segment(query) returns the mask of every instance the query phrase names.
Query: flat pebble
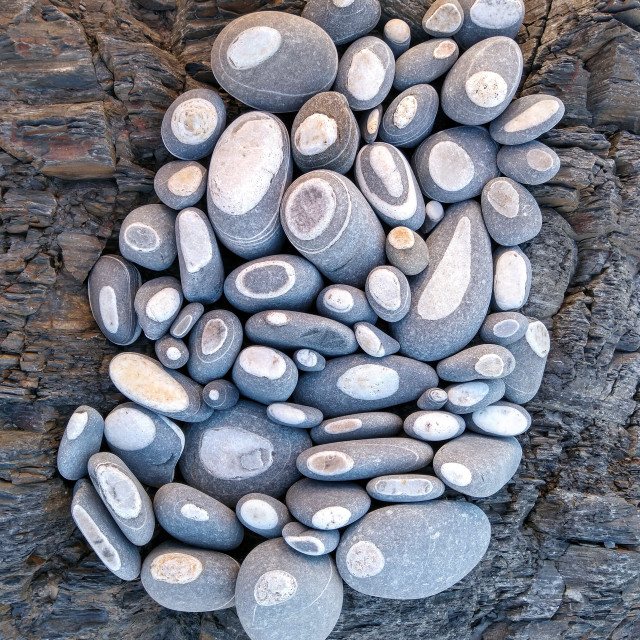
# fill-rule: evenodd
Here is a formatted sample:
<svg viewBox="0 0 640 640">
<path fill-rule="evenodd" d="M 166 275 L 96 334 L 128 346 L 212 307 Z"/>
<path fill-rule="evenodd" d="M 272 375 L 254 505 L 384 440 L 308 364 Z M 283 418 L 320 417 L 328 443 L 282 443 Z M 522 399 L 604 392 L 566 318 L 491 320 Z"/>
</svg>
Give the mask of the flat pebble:
<svg viewBox="0 0 640 640">
<path fill-rule="evenodd" d="M 77 407 L 67 422 L 57 453 L 57 467 L 59 472 L 65 479 L 75 481 L 87 475 L 88 471 L 88 461 L 92 455 L 100 451 L 104 428 L 104 421 L 100 413 L 92 407 L 85 405 Z"/>
<path fill-rule="evenodd" d="M 464 12 L 458 0 L 436 0 L 429 8 L 422 18 L 422 27 L 427 34 L 435 38 L 446 38 L 454 35 L 461 29 L 464 18 Z"/>
<path fill-rule="evenodd" d="M 560 160 L 557 154 L 548 146 L 535 140 L 519 145 L 503 146 L 498 153 L 497 158 L 498 167 L 503 174 L 517 182 L 527 185 L 538 185 L 549 181 L 557 174 L 560 168 Z"/>
<path fill-rule="evenodd" d="M 162 276 L 145 282 L 138 290 L 135 297 L 134 304 L 139 323 L 146 337 L 151 340 L 157 340 L 167 333 L 174 320 L 182 307 L 183 297 L 180 280 L 170 276 Z"/>
<path fill-rule="evenodd" d="M 318 556 L 329 554 L 337 548 L 340 540 L 340 534 L 338 530 L 320 530 L 308 527 L 298 522 L 290 522 L 285 525 L 282 532 L 282 535 L 286 543 L 293 549 L 305 555 Z"/>
<path fill-rule="evenodd" d="M 489 436 L 517 436 L 528 430 L 531 424 L 531 416 L 527 410 L 517 404 L 500 401 L 475 411 L 465 416 L 467 428 L 472 431 Z"/>
<path fill-rule="evenodd" d="M 478 380 L 450 385 L 446 389 L 448 399 L 443 408 L 447 411 L 459 415 L 473 412 L 491 404 L 499 400 L 504 396 L 505 390 L 505 386 L 503 378 L 488 380 Z"/>
<path fill-rule="evenodd" d="M 454 40 L 443 38 L 432 39 L 412 47 L 397 59 L 395 67 L 395 76 L 392 84 L 396 90 L 401 91 L 418 84 L 428 84 L 448 72 L 458 58 L 459 52 L 458 46 Z"/>
<path fill-rule="evenodd" d="M 422 502 L 439 498 L 444 492 L 446 487 L 438 477 L 420 474 L 396 474 L 380 476 L 369 481 L 366 486 L 366 490 L 371 497 L 382 502 L 401 503 Z"/>
<path fill-rule="evenodd" d="M 380 18 L 381 10 L 379 0 L 309 0 L 305 5 L 301 15 L 326 31 L 336 45 L 348 43 L 370 32 L 377 24 Z"/>
<path fill-rule="evenodd" d="M 206 192 L 207 180 L 207 169 L 195 161 L 173 161 L 165 164 L 158 170 L 154 178 L 154 190 L 161 202 L 172 209 L 179 210 L 196 205 Z"/>
<path fill-rule="evenodd" d="M 404 420 L 404 431 L 410 436 L 428 442 L 438 442 L 455 438 L 462 434 L 465 429 L 465 421 L 460 416 L 444 411 L 435 410 L 431 411 L 419 411 L 411 414 Z"/>
<path fill-rule="evenodd" d="M 306 429 L 315 427 L 321 423 L 324 417 L 321 411 L 313 407 L 291 403 L 280 402 L 278 403 L 273 403 L 267 407 L 267 415 L 272 421 L 287 427 L 304 428 Z"/>
<path fill-rule="evenodd" d="M 347 285 L 334 284 L 323 289 L 318 296 L 316 302 L 316 307 L 320 315 L 327 317 L 347 325 L 351 325 L 361 321 L 375 323 L 378 317 L 371 307 L 363 290 Z"/>
<path fill-rule="evenodd" d="M 326 359 L 318 352 L 312 349 L 303 348 L 295 351 L 293 355 L 293 360 L 300 371 L 322 371 L 326 365 Z"/>
<path fill-rule="evenodd" d="M 285 504 L 268 495 L 260 493 L 249 493 L 242 497 L 238 502 L 235 509 L 238 518 L 245 527 L 263 537 L 268 538 L 276 538 L 281 536 L 283 527 L 293 520 Z"/>
<path fill-rule="evenodd" d="M 378 105 L 371 110 L 361 112 L 359 118 L 361 134 L 363 140 L 366 144 L 370 144 L 376 140 L 383 117 L 384 109 L 382 105 Z"/>
<path fill-rule="evenodd" d="M 463 350 L 440 361 L 436 368 L 439 377 L 450 382 L 464 382 L 481 379 L 488 379 L 503 378 L 512 372 L 515 366 L 515 360 L 507 348 L 493 344 L 480 344 Z"/>
<path fill-rule="evenodd" d="M 403 20 L 397 18 L 388 21 L 385 25 L 383 31 L 383 39 L 392 51 L 396 58 L 409 49 L 411 42 L 411 30 L 409 25 Z"/>
<path fill-rule="evenodd" d="M 189 358 L 189 353 L 188 349 L 183 341 L 168 334 L 155 341 L 154 348 L 156 356 L 163 366 L 170 369 L 178 369 L 184 366 L 187 362 Z"/>
<path fill-rule="evenodd" d="M 389 233 L 386 240 L 385 249 L 389 263 L 394 266 L 407 276 L 412 276 L 423 272 L 427 267 L 429 263 L 429 255 L 427 246 L 424 240 L 413 230 L 403 226 L 393 228 Z"/>
<path fill-rule="evenodd" d="M 354 325 L 354 332 L 358 343 L 361 349 L 367 354 L 378 358 L 394 354 L 400 349 L 399 343 L 381 330 L 369 323 L 363 322 L 359 322 Z"/>
<path fill-rule="evenodd" d="M 317 444 L 323 444 L 348 440 L 354 440 L 398 436 L 402 430 L 402 419 L 394 413 L 378 411 L 346 415 L 324 420 L 321 425 L 313 428 L 310 433 L 312 440 Z"/>
<path fill-rule="evenodd" d="M 398 269 L 389 265 L 377 267 L 371 271 L 366 280 L 365 291 L 368 300 L 372 308 L 379 317 L 388 322 L 393 323 L 398 322 L 408 314 L 411 304 L 411 291 L 409 283 L 405 275 Z"/>
<path fill-rule="evenodd" d="M 203 393 L 203 398 L 206 404 L 217 410 L 224 410 L 232 408 L 239 401 L 239 392 L 236 386 L 232 383 L 223 379 L 210 381 L 204 388 Z"/>
<path fill-rule="evenodd" d="M 498 344 L 504 346 L 512 344 L 524 336 L 527 330 L 529 323 L 528 318 L 519 312 L 511 311 L 488 314 L 480 329 L 479 336 L 484 342 Z"/>
<path fill-rule="evenodd" d="M 200 302 L 195 302 L 186 305 L 180 312 L 170 327 L 170 334 L 174 337 L 180 339 L 184 338 L 189 332 L 200 318 L 204 312 L 204 307 Z"/>
<path fill-rule="evenodd" d="M 483 40 L 495 36 L 503 36 L 509 38 L 515 38 L 525 16 L 525 6 L 523 0 L 459 0 L 464 12 L 464 20 L 461 28 L 456 35 L 456 39 L 462 48 L 466 49 Z"/>
<path fill-rule="evenodd" d="M 520 309 L 526 302 L 529 295 L 532 277 L 531 264 L 525 253 L 518 247 L 501 247 L 494 252 L 494 267 L 492 307 L 497 311 L 514 311 Z"/>
<path fill-rule="evenodd" d="M 447 391 L 437 387 L 433 387 L 428 389 L 418 398 L 417 403 L 418 408 L 425 411 L 435 411 L 441 409 L 446 403 L 448 399 Z"/>
</svg>

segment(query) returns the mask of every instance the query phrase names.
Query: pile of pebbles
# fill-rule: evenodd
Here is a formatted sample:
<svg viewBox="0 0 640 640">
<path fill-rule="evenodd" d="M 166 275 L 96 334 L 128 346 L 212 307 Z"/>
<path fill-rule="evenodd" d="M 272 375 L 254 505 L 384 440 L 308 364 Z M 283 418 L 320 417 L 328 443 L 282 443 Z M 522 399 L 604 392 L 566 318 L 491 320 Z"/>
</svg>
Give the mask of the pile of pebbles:
<svg viewBox="0 0 640 640">
<path fill-rule="evenodd" d="M 541 230 L 541 211 L 526 187 L 548 181 L 559 170 L 558 156 L 536 138 L 559 122 L 565 109 L 557 97 L 537 94 L 514 100 L 524 65 L 515 37 L 525 12 L 521 0 L 436 0 L 423 17 L 427 41 L 410 48 L 410 27 L 398 19 L 385 24 L 382 37 L 367 35 L 381 19 L 378 0 L 309 0 L 301 16 L 264 11 L 239 17 L 223 28 L 212 46 L 212 70 L 221 88 L 251 108 L 227 125 L 224 102 L 214 89 L 187 90 L 167 110 L 161 129 L 166 148 L 176 159 L 157 171 L 154 188 L 160 203 L 137 207 L 124 219 L 119 238 L 120 255 L 102 255 L 91 272 L 87 289 L 94 318 L 107 339 L 126 348 L 143 334 L 155 344 L 156 359 L 143 354 L 144 346 L 118 353 L 109 364 L 110 379 L 127 400 L 104 418 L 90 406 L 79 406 L 68 421 L 58 454 L 59 473 L 76 483 L 71 509 L 76 524 L 105 566 L 125 581 L 140 578 L 145 589 L 161 606 L 199 613 L 235 606 L 244 629 L 253 640 L 324 640 L 342 611 L 343 581 L 358 592 L 383 598 L 420 599 L 450 588 L 479 564 L 490 542 L 490 522 L 473 500 L 497 493 L 515 474 L 523 452 L 516 437 L 530 428 L 531 416 L 523 407 L 538 391 L 550 347 L 545 324 L 520 313 L 531 285 L 531 264 L 519 246 Z"/>
</svg>

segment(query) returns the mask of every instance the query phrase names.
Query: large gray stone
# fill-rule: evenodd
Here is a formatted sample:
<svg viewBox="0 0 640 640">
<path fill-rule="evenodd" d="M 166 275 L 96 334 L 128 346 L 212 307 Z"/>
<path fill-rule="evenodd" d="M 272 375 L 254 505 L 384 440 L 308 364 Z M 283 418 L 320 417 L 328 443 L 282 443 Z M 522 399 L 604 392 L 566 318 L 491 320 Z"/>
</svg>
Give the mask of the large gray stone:
<svg viewBox="0 0 640 640">
<path fill-rule="evenodd" d="M 464 19 L 460 29 L 456 35 L 456 39 L 462 48 L 467 49 L 482 40 L 496 36 L 504 36 L 510 38 L 515 38 L 525 16 L 525 5 L 523 0 L 459 0 L 464 12 Z"/>
<path fill-rule="evenodd" d="M 394 413 L 378 411 L 374 411 L 341 416 L 325 420 L 319 425 L 310 431 L 311 439 L 317 444 L 323 444 L 348 440 L 378 438 L 399 435 L 402 429 L 402 419 Z"/>
<path fill-rule="evenodd" d="M 336 45 L 348 43 L 370 32 L 377 25 L 381 13 L 380 0 L 307 0 L 301 15 L 305 18 L 313 22 L 327 32 Z"/>
</svg>

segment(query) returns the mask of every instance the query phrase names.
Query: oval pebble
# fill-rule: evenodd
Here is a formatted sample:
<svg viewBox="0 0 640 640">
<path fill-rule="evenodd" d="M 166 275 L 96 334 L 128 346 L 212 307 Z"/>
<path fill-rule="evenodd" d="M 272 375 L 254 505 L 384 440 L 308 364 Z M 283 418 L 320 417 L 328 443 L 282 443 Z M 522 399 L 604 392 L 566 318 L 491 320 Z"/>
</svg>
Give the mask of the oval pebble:
<svg viewBox="0 0 640 640">
<path fill-rule="evenodd" d="M 440 361 L 435 369 L 441 379 L 453 382 L 464 382 L 481 379 L 488 379 L 503 378 L 513 371 L 515 364 L 515 360 L 508 349 L 499 345 L 487 344 L 482 344 L 467 348 Z"/>
<path fill-rule="evenodd" d="M 178 369 L 184 366 L 187 362 L 189 358 L 189 352 L 183 341 L 167 334 L 155 341 L 154 348 L 156 356 L 163 366 L 170 369 Z"/>
<path fill-rule="evenodd" d="M 170 327 L 170 334 L 174 337 L 180 339 L 184 338 L 189 332 L 200 318 L 204 312 L 204 307 L 200 302 L 195 302 L 186 305 L 180 312 Z"/>
<path fill-rule="evenodd" d="M 417 275 L 425 270 L 429 263 L 429 255 L 427 246 L 424 240 L 414 231 L 406 227 L 402 226 L 393 228 L 387 236 L 385 247 L 388 261 L 394 266 L 407 276 Z"/>
<path fill-rule="evenodd" d="M 507 38 L 515 38 L 525 16 L 525 6 L 523 0 L 459 0 L 464 12 L 464 18 L 460 29 L 456 35 L 456 39 L 460 46 L 466 49 L 483 40 L 495 36 L 503 36 Z"/>
<path fill-rule="evenodd" d="M 532 275 L 531 264 L 526 255 L 518 246 L 512 247 L 501 247 L 494 252 L 494 269 L 492 306 L 497 311 L 512 311 L 520 309 L 526 302 L 530 291 Z"/>
<path fill-rule="evenodd" d="M 88 471 L 88 462 L 92 455 L 99 452 L 102 442 L 104 427 L 104 420 L 98 411 L 87 405 L 77 407 L 67 422 L 57 453 L 57 467 L 59 472 L 65 479 L 75 481 L 87 475 Z"/>
<path fill-rule="evenodd" d="M 396 58 L 409 49 L 411 42 L 411 29 L 407 22 L 396 18 L 388 21 L 385 25 L 383 31 L 383 39 L 392 51 Z"/>
<path fill-rule="evenodd" d="M 327 317 L 347 325 L 351 325 L 362 321 L 375 323 L 378 317 L 369 304 L 365 292 L 360 289 L 346 285 L 333 284 L 323 289 L 318 296 L 316 302 L 316 307 L 320 315 Z"/>
<path fill-rule="evenodd" d="M 460 415 L 467 414 L 494 403 L 502 398 L 505 392 L 505 384 L 503 379 L 498 378 L 491 380 L 478 380 L 450 385 L 446 388 L 447 400 L 444 409 L 449 412 Z"/>
<path fill-rule="evenodd" d="M 340 535 L 338 530 L 320 530 L 313 528 L 307 527 L 298 522 L 290 522 L 284 526 L 282 533 L 285 542 L 293 549 L 305 555 L 318 556 L 329 554 L 337 548 L 340 540 Z"/>
<path fill-rule="evenodd" d="M 396 353 L 400 347 L 398 342 L 370 323 L 361 322 L 354 325 L 354 330 L 357 342 L 362 350 L 369 355 L 376 357 L 382 357 Z"/>
<path fill-rule="evenodd" d="M 437 387 L 432 387 L 424 392 L 417 401 L 418 408 L 425 411 L 436 411 L 442 408 L 446 403 L 448 399 L 447 391 Z"/>
<path fill-rule="evenodd" d="M 183 301 L 183 297 L 180 280 L 170 276 L 163 276 L 145 282 L 137 291 L 134 302 L 134 307 L 138 317 L 138 321 L 146 337 L 151 340 L 156 340 L 162 337 L 169 329 L 180 310 Z"/>
<path fill-rule="evenodd" d="M 394 413 L 376 411 L 346 415 L 325 420 L 321 424 L 310 431 L 311 439 L 317 444 L 323 444 L 348 440 L 378 438 L 399 435 L 402 430 L 402 419 Z"/>
<path fill-rule="evenodd" d="M 203 393 L 203 398 L 206 404 L 215 409 L 220 410 L 229 409 L 237 404 L 240 395 L 236 386 L 232 383 L 223 379 L 210 381 L 204 388 Z"/>
<path fill-rule="evenodd" d="M 293 360 L 300 371 L 322 371 L 326 365 L 326 359 L 318 352 L 311 349 L 303 348 L 295 351 L 293 355 Z"/>
<path fill-rule="evenodd" d="M 382 105 L 379 105 L 370 110 L 361 112 L 359 117 L 360 127 L 362 138 L 366 144 L 370 144 L 376 140 L 383 117 L 384 109 Z"/>
<path fill-rule="evenodd" d="M 279 402 L 270 404 L 267 408 L 267 415 L 272 421 L 285 426 L 299 428 L 312 428 L 320 424 L 323 419 L 323 413 L 316 408 L 292 403 Z"/>
<path fill-rule="evenodd" d="M 422 502 L 438 498 L 445 492 L 445 485 L 438 477 L 418 474 L 397 474 L 377 477 L 369 481 L 366 486 L 366 490 L 371 497 L 382 502 L 400 503 L 413 502 Z"/>
<path fill-rule="evenodd" d="M 446 38 L 452 36 L 458 32 L 462 26 L 464 18 L 464 12 L 458 0 L 436 0 L 429 8 L 422 18 L 422 27 L 427 34 L 435 38 Z"/>
<path fill-rule="evenodd" d="M 531 417 L 528 411 L 519 405 L 501 401 L 477 410 L 465 416 L 467 428 L 477 433 L 490 436 L 517 436 L 528 430 L 531 424 Z"/>
<path fill-rule="evenodd" d="M 238 518 L 245 527 L 263 537 L 268 538 L 276 538 L 281 536 L 283 527 L 292 520 L 291 515 L 285 504 L 268 495 L 260 493 L 249 493 L 242 497 L 238 502 L 235 509 Z"/>
<path fill-rule="evenodd" d="M 173 161 L 165 164 L 158 170 L 154 178 L 154 190 L 161 202 L 170 208 L 178 211 L 196 205 L 206 192 L 207 178 L 207 169 L 195 161 Z"/>
<path fill-rule="evenodd" d="M 309 0 L 305 5 L 301 15 L 326 31 L 336 45 L 349 43 L 373 30 L 380 19 L 381 9 L 379 0 Z"/>
<path fill-rule="evenodd" d="M 393 85 L 396 90 L 402 91 L 419 84 L 428 84 L 448 72 L 458 58 L 459 52 L 458 46 L 454 40 L 443 38 L 429 40 L 411 48 L 399 57 L 396 62 Z"/>
<path fill-rule="evenodd" d="M 511 311 L 493 313 L 487 315 L 481 327 L 479 334 L 480 338 L 485 342 L 506 346 L 517 341 L 525 335 L 529 322 L 527 318 L 519 312 Z"/>
<path fill-rule="evenodd" d="M 503 146 L 498 153 L 497 158 L 498 167 L 503 174 L 517 182 L 527 185 L 538 185 L 549 181 L 557 174 L 560 168 L 560 160 L 557 154 L 549 147 L 538 141 L 534 140 L 520 145 Z"/>
<path fill-rule="evenodd" d="M 377 267 L 371 271 L 366 280 L 365 291 L 369 302 L 372 308 L 379 317 L 391 323 L 398 322 L 408 314 L 411 304 L 411 292 L 409 283 L 405 275 L 398 269 L 389 265 Z"/>
<path fill-rule="evenodd" d="M 444 208 L 441 202 L 430 200 L 425 204 L 426 217 L 424 225 L 420 231 L 425 234 L 431 232 L 444 217 Z"/>
<path fill-rule="evenodd" d="M 465 421 L 457 415 L 444 411 L 435 410 L 431 411 L 421 411 L 410 414 L 404 421 L 404 431 L 410 436 L 428 442 L 437 442 L 445 440 L 449 440 L 457 437 L 463 433 L 465 429 Z"/>
</svg>

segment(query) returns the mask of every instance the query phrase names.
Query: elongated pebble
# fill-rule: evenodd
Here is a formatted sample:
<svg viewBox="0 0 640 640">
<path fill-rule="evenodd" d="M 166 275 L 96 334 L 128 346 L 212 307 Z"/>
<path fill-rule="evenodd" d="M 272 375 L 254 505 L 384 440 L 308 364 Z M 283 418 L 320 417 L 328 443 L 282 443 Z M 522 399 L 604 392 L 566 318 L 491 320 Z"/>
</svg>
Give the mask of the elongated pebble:
<svg viewBox="0 0 640 640">
<path fill-rule="evenodd" d="M 405 503 L 422 502 L 439 498 L 444 492 L 446 487 L 438 477 L 420 474 L 397 474 L 380 476 L 369 481 L 366 486 L 367 493 L 374 499 L 385 502 L 398 503 Z"/>
<path fill-rule="evenodd" d="M 505 390 L 505 386 L 504 379 L 499 378 L 490 380 L 478 380 L 450 385 L 446 389 L 447 397 L 447 401 L 443 408 L 447 411 L 459 415 L 471 413 L 495 402 L 499 400 L 504 396 Z"/>
<path fill-rule="evenodd" d="M 305 5 L 301 15 L 326 31 L 336 45 L 348 43 L 370 32 L 377 25 L 381 12 L 379 0 L 309 0 Z"/>
<path fill-rule="evenodd" d="M 411 42 L 411 31 L 409 25 L 403 20 L 397 18 L 388 21 L 385 25 L 383 31 L 383 38 L 385 42 L 390 48 L 396 58 L 409 49 Z"/>
<path fill-rule="evenodd" d="M 498 344 L 502 346 L 507 346 L 514 343 L 524 336 L 527 330 L 529 323 L 528 319 L 521 313 L 514 311 L 506 311 L 504 312 L 498 312 L 487 315 L 482 325 L 479 333 L 480 337 L 484 342 Z"/>
<path fill-rule="evenodd" d="M 346 415 L 325 420 L 320 425 L 313 428 L 310 433 L 311 437 L 316 444 L 323 444 L 348 440 L 354 440 L 398 436 L 402 430 L 402 419 L 394 413 L 376 411 Z"/>
<path fill-rule="evenodd" d="M 178 369 L 184 366 L 187 362 L 189 358 L 189 353 L 188 349 L 183 341 L 168 334 L 155 341 L 154 348 L 156 356 L 163 366 L 170 369 Z"/>
<path fill-rule="evenodd" d="M 517 182 L 527 185 L 538 185 L 549 181 L 557 174 L 560 168 L 560 160 L 557 154 L 548 146 L 535 140 L 519 145 L 503 146 L 498 153 L 497 158 L 498 167 L 503 174 Z"/>
<path fill-rule="evenodd" d="M 437 387 L 433 387 L 428 389 L 418 398 L 417 403 L 418 408 L 425 411 L 435 411 L 442 408 L 446 403 L 448 399 L 447 392 L 443 389 Z"/>
<path fill-rule="evenodd" d="M 464 18 L 464 12 L 458 0 L 436 0 L 429 8 L 422 18 L 422 27 L 427 34 L 435 38 L 445 38 L 450 37 L 457 33 L 462 26 Z"/>
<path fill-rule="evenodd" d="M 419 411 L 411 414 L 404 420 L 404 431 L 410 436 L 428 442 L 438 442 L 455 438 L 464 432 L 465 428 L 465 421 L 460 416 L 444 411 L 434 410 L 436 411 Z"/>
<path fill-rule="evenodd" d="M 270 496 L 262 493 L 249 493 L 242 497 L 238 502 L 235 508 L 238 519 L 248 529 L 266 538 L 275 538 L 281 536 L 283 527 L 293 520 L 285 504 Z"/>
<path fill-rule="evenodd" d="M 326 359 L 318 352 L 312 349 L 305 348 L 294 351 L 293 360 L 300 371 L 321 371 L 326 365 Z"/>
<path fill-rule="evenodd" d="M 340 540 L 340 534 L 338 530 L 320 530 L 306 526 L 298 522 L 289 522 L 283 528 L 282 535 L 286 543 L 293 549 L 305 555 L 318 556 L 329 554 L 337 548 Z"/>
<path fill-rule="evenodd" d="M 490 436 L 517 436 L 528 430 L 531 424 L 531 416 L 527 410 L 517 404 L 500 401 L 465 415 L 466 424 L 468 429 L 477 433 Z"/>
<path fill-rule="evenodd" d="M 206 404 L 217 410 L 222 410 L 229 409 L 237 403 L 239 399 L 239 392 L 236 386 L 232 383 L 223 379 L 210 381 L 203 389 L 203 398 Z"/>
<path fill-rule="evenodd" d="M 185 337 L 197 322 L 204 312 L 204 307 L 200 302 L 195 302 L 186 305 L 180 312 L 170 327 L 170 334 L 174 337 L 180 339 Z"/>
<path fill-rule="evenodd" d="M 464 18 L 461 28 L 456 35 L 456 39 L 462 48 L 466 49 L 483 40 L 495 36 L 503 36 L 507 38 L 515 38 L 525 16 L 525 6 L 523 0 L 459 0 L 464 12 Z"/>
<path fill-rule="evenodd" d="M 465 382 L 473 380 L 503 378 L 513 371 L 515 364 L 515 360 L 508 349 L 499 345 L 491 344 L 480 344 L 463 350 L 440 361 L 435 369 L 441 379 L 453 382 Z"/>
<path fill-rule="evenodd" d="M 327 317 L 347 325 L 352 325 L 360 321 L 375 323 L 378 317 L 371 307 L 363 290 L 347 285 L 334 284 L 327 287 L 321 291 L 316 300 L 316 307 L 320 315 Z"/>
<path fill-rule="evenodd" d="M 299 428 L 312 428 L 320 424 L 323 419 L 323 413 L 314 407 L 306 406 L 293 403 L 279 402 L 273 403 L 267 407 L 267 415 L 272 421 L 285 426 Z"/>
<path fill-rule="evenodd" d="M 85 405 L 77 407 L 67 422 L 57 453 L 57 467 L 60 474 L 68 480 L 77 480 L 87 475 L 88 471 L 88 461 L 93 454 L 99 452 L 102 442 L 104 427 L 104 421 L 100 413 L 92 407 Z"/>
<path fill-rule="evenodd" d="M 368 275 L 365 286 L 365 293 L 372 308 L 379 317 L 391 323 L 397 322 L 406 316 L 409 311 L 411 303 L 411 290 L 406 276 L 398 269 L 389 265 L 374 268 Z"/>
<path fill-rule="evenodd" d="M 379 105 L 368 111 L 364 111 L 359 114 L 359 120 L 362 139 L 366 144 L 370 144 L 376 140 L 381 122 L 383 117 L 384 109 L 382 105 Z"/>
<path fill-rule="evenodd" d="M 177 316 L 182 305 L 183 297 L 180 281 L 170 276 L 163 276 L 148 281 L 139 288 L 135 297 L 134 306 L 141 327 L 146 337 L 152 340 L 157 340 L 167 333 L 174 320 Z"/>
<path fill-rule="evenodd" d="M 435 38 L 412 47 L 398 58 L 396 62 L 393 85 L 396 90 L 401 91 L 418 84 L 428 84 L 448 72 L 458 58 L 459 52 L 458 46 L 454 40 L 443 38 Z"/>
<path fill-rule="evenodd" d="M 526 303 L 530 291 L 532 275 L 530 261 L 524 252 L 518 247 L 501 247 L 494 252 L 494 275 L 492 305 L 496 311 L 514 311 L 519 309 Z"/>
<path fill-rule="evenodd" d="M 157 172 L 154 178 L 154 189 L 158 198 L 167 206 L 177 211 L 196 205 L 206 192 L 207 179 L 207 170 L 200 163 L 193 161 L 174 161 L 163 165 Z"/>
<path fill-rule="evenodd" d="M 403 226 L 393 228 L 387 236 L 385 247 L 388 261 L 394 266 L 407 276 L 417 275 L 426 269 L 429 263 L 429 255 L 427 246 L 424 240 L 413 230 Z"/>
<path fill-rule="evenodd" d="M 370 323 L 362 322 L 354 324 L 354 332 L 358 343 L 361 349 L 367 354 L 378 358 L 394 354 L 401 348 L 398 342 Z"/>
</svg>

